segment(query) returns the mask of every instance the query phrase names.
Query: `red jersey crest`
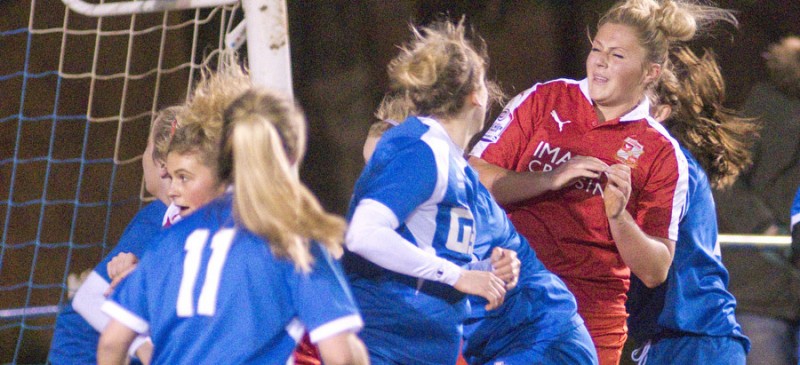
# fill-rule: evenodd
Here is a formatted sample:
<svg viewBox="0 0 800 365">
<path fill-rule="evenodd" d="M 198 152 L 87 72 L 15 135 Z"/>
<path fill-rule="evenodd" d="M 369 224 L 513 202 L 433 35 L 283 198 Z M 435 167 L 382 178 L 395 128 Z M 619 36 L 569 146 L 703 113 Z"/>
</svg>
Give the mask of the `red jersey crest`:
<svg viewBox="0 0 800 365">
<path fill-rule="evenodd" d="M 636 140 L 631 137 L 627 137 L 624 141 L 623 147 L 619 149 L 616 154 L 616 159 L 620 162 L 630 167 L 631 168 L 635 168 L 639 157 L 643 154 L 643 146 Z"/>
</svg>

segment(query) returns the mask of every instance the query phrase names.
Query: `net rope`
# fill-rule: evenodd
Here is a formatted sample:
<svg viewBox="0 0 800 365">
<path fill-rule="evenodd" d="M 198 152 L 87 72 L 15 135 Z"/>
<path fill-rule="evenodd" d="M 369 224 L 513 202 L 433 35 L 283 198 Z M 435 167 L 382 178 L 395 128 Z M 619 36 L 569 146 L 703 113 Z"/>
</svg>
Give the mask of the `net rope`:
<svg viewBox="0 0 800 365">
<path fill-rule="evenodd" d="M 44 361 L 58 310 L 68 301 L 68 276 L 94 267 L 116 242 L 122 229 L 144 202 L 151 199 L 144 190 L 140 165 L 151 118 L 158 109 L 183 102 L 204 63 L 224 47 L 224 35 L 231 29 L 234 18 L 241 13 L 237 4 L 202 10 L 188 10 L 117 17 L 88 18 L 71 11 L 58 2 L 31 0 L 26 23 L 0 30 L 0 40 L 6 59 L 0 67 L 0 88 L 6 107 L 0 107 L 0 134 L 6 147 L 0 151 L 0 178 L 5 196 L 0 195 L 0 211 L 3 215 L 0 251 L 0 336 L 6 339 L 0 345 L 0 363 L 32 363 Z M 89 69 L 76 68 L 74 58 L 91 59 Z M 174 62 L 177 47 L 184 53 L 185 60 Z M 145 88 L 153 93 L 141 101 Z M 147 52 L 158 54 L 155 58 L 142 57 Z M 141 45 L 155 37 L 157 44 Z M 31 105 L 44 99 L 44 107 Z M 45 354 L 35 353 L 37 348 L 45 348 Z M 74 100 L 88 101 L 82 106 Z"/>
</svg>

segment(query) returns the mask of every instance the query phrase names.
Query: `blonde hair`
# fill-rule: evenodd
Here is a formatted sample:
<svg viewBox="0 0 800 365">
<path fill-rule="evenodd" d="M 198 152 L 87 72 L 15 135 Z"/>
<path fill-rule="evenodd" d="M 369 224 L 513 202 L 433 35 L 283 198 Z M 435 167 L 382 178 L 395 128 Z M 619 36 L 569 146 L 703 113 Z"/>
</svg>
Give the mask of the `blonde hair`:
<svg viewBox="0 0 800 365">
<path fill-rule="evenodd" d="M 738 22 L 732 11 L 691 1 L 667 0 L 625 0 L 617 3 L 602 16 L 597 27 L 610 23 L 629 26 L 637 30 L 640 43 L 645 49 L 647 53 L 646 60 L 652 63 L 663 65 L 667 62 L 669 50 L 674 43 L 691 39 L 710 24 L 719 21 L 724 21 L 738 27 Z"/>
<path fill-rule="evenodd" d="M 266 238 L 272 250 L 276 255 L 290 258 L 300 270 L 309 271 L 313 261 L 309 249 L 311 239 L 321 243 L 336 256 L 341 255 L 346 224 L 342 218 L 324 211 L 317 199 L 299 179 L 297 168 L 304 155 L 306 140 L 306 122 L 301 110 L 289 100 L 270 91 L 254 89 L 245 93 L 230 105 L 225 114 L 219 166 L 220 179 L 232 180 L 235 189 L 233 206 L 236 218 L 249 230 Z"/>
<path fill-rule="evenodd" d="M 414 105 L 402 95 L 387 94 L 383 98 L 374 115 L 379 120 L 370 126 L 368 134 L 369 137 L 380 137 L 389 129 L 403 122 L 408 116 L 414 112 Z"/>
<path fill-rule="evenodd" d="M 447 21 L 438 21 L 421 29 L 411 26 L 414 39 L 407 44 L 401 47 L 401 53 L 390 62 L 388 69 L 393 94 L 404 96 L 418 114 L 444 117 L 451 116 L 458 112 L 463 106 L 467 96 L 478 89 L 485 76 L 488 65 L 488 58 L 483 40 L 478 37 L 475 43 L 467 39 L 463 17 L 457 24 Z M 494 83 L 486 81 L 491 100 L 496 100 L 502 97 L 502 93 Z"/>
<path fill-rule="evenodd" d="M 751 153 L 749 148 L 757 134 L 757 125 L 750 119 L 743 118 L 723 106 L 725 95 L 725 85 L 713 52 L 707 51 L 699 59 L 689 48 L 681 47 L 672 53 L 673 69 L 666 69 L 660 81 L 654 89 L 655 95 L 650 95 L 654 100 L 654 104 L 668 104 L 672 109 L 670 117 L 664 123 L 674 137 L 691 152 L 706 172 L 711 183 L 716 188 L 723 188 L 732 184 L 741 172 L 751 164 Z"/>
<path fill-rule="evenodd" d="M 184 106 L 170 106 L 158 112 L 152 122 L 150 139 L 151 137 L 154 147 L 152 157 L 154 161 L 165 161 L 171 139 L 177 128 L 177 115 L 183 110 Z"/>
<path fill-rule="evenodd" d="M 223 123 L 223 115 L 227 107 L 237 98 L 252 87 L 252 83 L 245 69 L 238 64 L 238 57 L 236 53 L 231 51 L 220 52 L 216 70 L 212 70 L 208 65 L 201 70 L 201 79 L 195 87 L 187 104 L 177 116 L 176 129 L 169 144 L 167 151 L 183 154 L 188 153 L 199 153 L 199 162 L 216 170 L 219 150 L 219 141 Z"/>
</svg>

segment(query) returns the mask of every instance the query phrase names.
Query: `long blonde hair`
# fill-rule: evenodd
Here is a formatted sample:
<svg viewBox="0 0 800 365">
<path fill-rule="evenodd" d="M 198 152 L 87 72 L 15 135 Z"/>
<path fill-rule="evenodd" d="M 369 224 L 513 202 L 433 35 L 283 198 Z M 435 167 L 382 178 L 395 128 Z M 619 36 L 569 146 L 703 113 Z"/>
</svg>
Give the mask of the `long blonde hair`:
<svg viewBox="0 0 800 365">
<path fill-rule="evenodd" d="M 418 114 L 445 117 L 452 116 L 463 107 L 466 97 L 478 89 L 485 76 L 488 65 L 488 58 L 483 40 L 479 38 L 472 40 L 467 39 L 463 18 L 456 24 L 446 20 L 435 22 L 429 26 L 419 29 L 411 27 L 414 39 L 401 48 L 401 53 L 390 62 L 388 69 L 393 94 L 398 96 L 403 95 Z M 496 84 L 486 81 L 491 100 L 498 100 L 503 96 Z"/>
<path fill-rule="evenodd" d="M 271 248 L 276 255 L 290 258 L 298 268 L 304 271 L 309 271 L 313 260 L 309 251 L 310 240 L 317 240 L 336 256 L 341 255 L 346 222 L 340 217 L 326 212 L 312 193 L 299 179 L 298 168 L 305 152 L 306 136 L 306 122 L 301 110 L 285 97 L 266 90 L 252 89 L 242 95 L 228 107 L 225 113 L 219 168 L 220 179 L 232 181 L 235 189 L 233 206 L 235 216 L 246 228 L 267 239 Z"/>
<path fill-rule="evenodd" d="M 738 26 L 738 22 L 732 11 L 702 4 L 695 1 L 661 0 L 625 0 L 617 3 L 602 16 L 597 27 L 610 23 L 629 26 L 637 30 L 640 43 L 647 52 L 646 61 L 662 65 L 667 62 L 669 51 L 676 42 L 692 40 L 697 33 L 705 30 L 709 24 L 722 21 Z"/>
<path fill-rule="evenodd" d="M 740 117 L 735 112 L 724 107 L 725 93 L 725 85 L 713 53 L 707 50 L 702 57 L 697 57 L 689 48 L 681 47 L 672 52 L 672 60 L 673 69 L 666 69 L 650 97 L 654 100 L 654 104 L 665 104 L 671 107 L 671 114 L 664 124 L 673 136 L 692 153 L 706 172 L 712 185 L 717 188 L 723 188 L 732 184 L 741 172 L 751 164 L 751 153 L 749 148 L 757 134 L 758 126 L 749 119 Z"/>
</svg>

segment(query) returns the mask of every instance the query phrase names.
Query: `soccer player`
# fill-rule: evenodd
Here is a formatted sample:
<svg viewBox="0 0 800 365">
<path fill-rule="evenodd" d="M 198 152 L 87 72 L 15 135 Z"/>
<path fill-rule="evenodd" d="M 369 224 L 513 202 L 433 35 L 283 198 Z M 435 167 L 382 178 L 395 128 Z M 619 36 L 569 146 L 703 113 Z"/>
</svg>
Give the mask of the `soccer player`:
<svg viewBox="0 0 800 365">
<path fill-rule="evenodd" d="M 580 81 L 561 79 L 535 85 L 513 99 L 473 150 L 470 161 L 495 198 L 506 207 L 515 226 L 529 241 L 546 267 L 562 279 L 577 299 L 579 312 L 584 319 L 595 344 L 601 365 L 618 364 L 627 335 L 625 302 L 632 271 L 650 288 L 665 282 L 671 262 L 678 231 L 678 220 L 683 209 L 687 187 L 687 165 L 677 143 L 649 114 L 649 103 L 644 94 L 646 88 L 658 80 L 672 43 L 692 39 L 700 25 L 716 19 L 736 21 L 730 13 L 716 8 L 680 1 L 629 0 L 618 2 L 601 17 L 586 63 L 587 78 Z"/>
<path fill-rule="evenodd" d="M 366 350 L 355 334 L 362 322 L 343 277 L 331 255 L 341 254 L 345 222 L 324 211 L 316 199 L 299 180 L 298 167 L 305 150 L 305 121 L 300 111 L 288 100 L 263 90 L 246 91 L 226 111 L 219 158 L 219 180 L 232 183 L 232 192 L 201 208 L 165 233 L 155 249 L 147 253 L 136 270 L 102 307 L 113 319 L 101 338 L 98 353 L 100 363 L 121 363 L 120 350 L 139 332 L 150 332 L 154 343 L 153 364 L 237 363 L 286 364 L 305 326 L 309 330 L 311 341 L 318 344 L 323 361 L 332 364 L 366 364 Z"/>
<path fill-rule="evenodd" d="M 556 364 L 597 364 L 597 356 L 590 337 L 577 311 L 575 300 L 561 280 L 544 268 L 525 238 L 517 233 L 504 211 L 497 204 L 482 184 L 478 189 L 475 207 L 476 215 L 476 239 L 474 249 L 475 260 L 467 266 L 492 271 L 502 278 L 508 277 L 502 273 L 504 264 L 497 260 L 498 247 L 511 251 L 521 264 L 511 268 L 519 274 L 511 280 L 518 280 L 517 284 L 507 292 L 505 301 L 498 309 L 491 311 L 484 310 L 485 300 L 479 297 L 470 296 L 471 312 L 466 322 L 463 349 L 466 358 L 458 360 L 471 364 L 528 364 L 533 363 Z M 363 148 L 365 159 L 369 161 L 381 136 L 388 130 L 397 125 L 396 120 L 405 120 L 407 114 L 411 113 L 407 102 L 396 96 L 386 96 L 375 114 L 380 120 L 371 126 Z"/>
<path fill-rule="evenodd" d="M 365 322 L 361 336 L 367 346 L 372 364 L 456 364 L 461 339 L 462 324 L 468 313 L 467 293 L 487 298 L 489 310 L 501 304 L 506 291 L 504 282 L 491 272 L 461 269 L 471 261 L 475 234 L 474 205 L 478 179 L 463 157 L 463 150 L 471 137 L 482 129 L 491 88 L 485 80 L 486 59 L 482 51 L 466 38 L 463 22 L 440 21 L 421 29 L 413 29 L 414 38 L 388 66 L 394 94 L 406 94 L 416 113 L 384 135 L 356 184 L 349 212 L 350 224 L 346 239 L 345 267 Z"/>
<path fill-rule="evenodd" d="M 159 155 L 154 147 L 157 140 L 169 139 L 176 116 L 182 108 L 176 106 L 166 108 L 159 112 L 153 120 L 146 148 L 142 157 L 143 176 L 146 190 L 157 199 L 140 210 L 126 228 L 114 249 L 98 264 L 78 290 L 73 300 L 64 307 L 58 317 L 49 355 L 49 362 L 56 365 L 60 364 L 91 363 L 96 362 L 96 352 L 99 335 L 109 321 L 109 317 L 100 311 L 100 307 L 105 299 L 104 293 L 108 290 L 113 277 L 107 269 L 110 262 L 119 255 L 131 255 L 140 256 L 151 241 L 161 230 L 162 226 L 172 224 L 177 218 L 177 212 L 173 209 L 168 210 L 169 199 L 167 192 L 169 182 L 164 171 L 164 156 Z M 145 343 L 146 337 L 142 336 L 135 341 L 131 347 L 131 356 L 138 350 L 148 352 L 137 355 L 149 358 L 149 346 L 139 347 Z"/>
<path fill-rule="evenodd" d="M 748 138 L 754 134 L 755 126 L 723 107 L 724 95 L 724 82 L 712 53 L 708 52 L 700 59 L 689 48 L 681 47 L 671 53 L 674 69 L 665 71 L 653 94 L 655 115 L 679 142 L 688 162 L 689 182 L 686 209 L 679 223 L 674 259 L 665 283 L 655 288 L 648 288 L 633 274 L 627 307 L 630 314 L 628 325 L 638 347 L 633 360 L 653 365 L 682 363 L 715 364 L 744 364 L 749 343 L 735 317 L 736 300 L 727 290 L 728 274 L 722 262 L 717 235 L 717 218 L 711 187 L 723 188 L 732 184 L 740 172 L 750 164 L 750 156 Z"/>
</svg>

